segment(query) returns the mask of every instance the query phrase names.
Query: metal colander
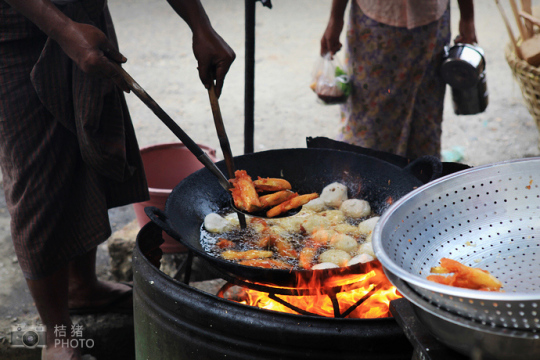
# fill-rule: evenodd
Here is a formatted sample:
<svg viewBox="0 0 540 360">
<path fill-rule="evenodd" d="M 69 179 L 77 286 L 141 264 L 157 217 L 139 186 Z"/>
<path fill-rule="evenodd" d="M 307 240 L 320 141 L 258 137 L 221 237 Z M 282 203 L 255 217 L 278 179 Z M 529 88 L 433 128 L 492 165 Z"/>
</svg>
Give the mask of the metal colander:
<svg viewBox="0 0 540 360">
<path fill-rule="evenodd" d="M 405 281 L 418 293 L 433 304 L 458 315 L 494 326 L 537 331 L 540 327 L 540 157 L 508 161 L 469 169 L 433 181 L 405 195 L 384 212 L 373 232 L 373 247 L 376 255 L 386 270 Z M 468 266 L 485 269 L 503 283 L 502 292 L 479 291 L 448 286 L 426 280 L 431 268 L 438 265 L 442 257 L 450 258 Z"/>
</svg>

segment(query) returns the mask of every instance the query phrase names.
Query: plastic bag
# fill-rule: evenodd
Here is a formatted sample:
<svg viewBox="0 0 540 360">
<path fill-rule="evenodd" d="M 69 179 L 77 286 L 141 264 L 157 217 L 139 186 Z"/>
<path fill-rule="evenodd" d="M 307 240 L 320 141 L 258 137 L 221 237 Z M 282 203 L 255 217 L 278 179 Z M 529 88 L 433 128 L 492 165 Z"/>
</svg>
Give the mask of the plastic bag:
<svg viewBox="0 0 540 360">
<path fill-rule="evenodd" d="M 339 61 L 337 57 L 332 58 L 331 54 L 328 53 L 318 59 L 313 70 L 311 88 L 322 102 L 326 104 L 335 104 L 344 103 L 349 95 L 351 87 L 348 74 L 344 66 Z"/>
</svg>

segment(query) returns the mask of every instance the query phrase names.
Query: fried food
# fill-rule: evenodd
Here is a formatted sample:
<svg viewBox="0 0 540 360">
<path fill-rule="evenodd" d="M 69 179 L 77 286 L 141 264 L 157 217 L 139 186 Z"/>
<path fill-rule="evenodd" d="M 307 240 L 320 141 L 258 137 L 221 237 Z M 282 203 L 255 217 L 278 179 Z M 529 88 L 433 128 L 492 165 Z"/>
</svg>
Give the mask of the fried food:
<svg viewBox="0 0 540 360">
<path fill-rule="evenodd" d="M 248 266 L 281 269 L 314 269 L 345 266 L 369 261 L 375 257 L 367 234 L 361 232 L 358 223 L 364 219 L 346 215 L 342 209 L 324 204 L 317 211 L 305 208 L 293 216 L 287 217 L 275 217 L 281 213 L 321 198 L 317 193 L 300 195 L 290 190 L 281 190 L 277 192 L 257 197 L 262 207 L 279 202 L 267 212 L 268 218 L 253 216 L 247 218 L 247 229 L 240 229 L 237 221 L 233 221 L 237 216 L 209 214 L 204 224 L 206 232 L 200 239 L 206 251 L 225 260 Z M 245 171 L 237 172 L 234 184 L 238 187 L 243 180 L 250 184 L 250 179 Z M 376 221 L 371 221 L 367 227 L 370 231 Z M 372 213 L 368 216 L 375 216 L 378 220 L 377 214 Z M 221 228 L 224 232 L 216 232 Z"/>
<path fill-rule="evenodd" d="M 224 259 L 229 260 L 249 260 L 254 259 L 269 258 L 273 256 L 273 251 L 257 250 L 238 251 L 230 250 L 226 250 L 221 254 Z"/>
<path fill-rule="evenodd" d="M 287 180 L 278 178 L 264 178 L 258 177 L 258 179 L 253 181 L 255 187 L 258 192 L 269 192 L 285 190 L 289 190 L 292 188 L 290 183 Z"/>
<path fill-rule="evenodd" d="M 316 192 L 311 194 L 299 195 L 276 206 L 271 209 L 267 212 L 267 217 L 271 218 L 279 215 L 285 212 L 301 206 L 318 197 L 319 196 Z"/>
<path fill-rule="evenodd" d="M 502 283 L 487 271 L 482 269 L 468 267 L 454 260 L 446 258 L 442 258 L 440 261 L 441 266 L 431 268 L 431 273 L 440 274 L 454 274 L 445 276 L 441 275 L 429 275 L 427 279 L 441 284 L 458 287 L 476 290 L 491 291 L 499 291 L 502 286 Z"/>
<path fill-rule="evenodd" d="M 371 212 L 371 208 L 369 202 L 365 200 L 355 199 L 347 199 L 342 202 L 340 209 L 345 215 L 354 218 L 363 218 L 369 216 Z"/>
<path fill-rule="evenodd" d="M 252 260 L 244 260 L 239 262 L 240 265 L 252 266 L 256 267 L 267 268 L 284 269 L 288 269 L 292 266 L 282 261 L 274 259 L 254 259 Z"/>
<path fill-rule="evenodd" d="M 262 196 L 259 198 L 262 208 L 274 207 L 275 206 L 294 197 L 298 196 L 298 194 L 289 190 L 283 190 L 274 193 Z"/>
<path fill-rule="evenodd" d="M 249 212 L 253 212 L 258 210 L 262 207 L 256 190 L 251 178 L 245 170 L 237 170 L 235 173 L 235 179 L 230 180 L 233 186 L 231 190 L 235 206 L 240 209 Z"/>
</svg>

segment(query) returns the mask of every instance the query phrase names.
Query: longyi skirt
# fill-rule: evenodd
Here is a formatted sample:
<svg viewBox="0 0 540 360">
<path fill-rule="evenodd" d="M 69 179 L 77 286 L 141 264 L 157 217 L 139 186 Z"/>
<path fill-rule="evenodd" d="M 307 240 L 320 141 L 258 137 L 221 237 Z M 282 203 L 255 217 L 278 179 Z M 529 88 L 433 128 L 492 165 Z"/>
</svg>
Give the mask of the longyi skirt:
<svg viewBox="0 0 540 360">
<path fill-rule="evenodd" d="M 349 27 L 347 32 L 346 61 L 352 73 L 351 79 L 353 86 L 351 95 L 346 103 L 341 106 L 342 129 L 337 139 L 356 145 L 392 153 L 410 158 L 414 158 L 424 155 L 440 156 L 441 127 L 446 86 L 439 73 L 445 46 L 450 42 L 450 9 L 437 21 L 417 28 L 411 29 L 390 26 L 380 23 L 364 15 L 356 3 L 352 0 Z"/>
</svg>

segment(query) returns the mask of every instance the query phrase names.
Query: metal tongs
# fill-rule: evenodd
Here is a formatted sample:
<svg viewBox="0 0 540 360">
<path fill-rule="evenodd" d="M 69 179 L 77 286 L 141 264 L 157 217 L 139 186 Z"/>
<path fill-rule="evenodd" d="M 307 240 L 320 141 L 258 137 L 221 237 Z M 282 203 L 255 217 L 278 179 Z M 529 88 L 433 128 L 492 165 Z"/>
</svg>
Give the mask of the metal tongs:
<svg viewBox="0 0 540 360">
<path fill-rule="evenodd" d="M 218 180 L 221 186 L 228 192 L 233 187 L 227 178 L 208 156 L 191 138 L 188 134 L 184 132 L 181 128 L 152 98 L 119 64 L 112 61 L 111 62 L 118 72 L 126 82 L 133 93 L 171 130 L 188 149 Z M 213 85 L 209 90 L 210 101 L 221 146 L 224 154 L 229 176 L 234 179 L 234 163 L 228 140 L 219 109 L 219 107 Z M 246 227 L 245 215 L 240 210 L 235 207 L 231 196 L 231 205 L 238 215 L 242 230 Z"/>
</svg>

